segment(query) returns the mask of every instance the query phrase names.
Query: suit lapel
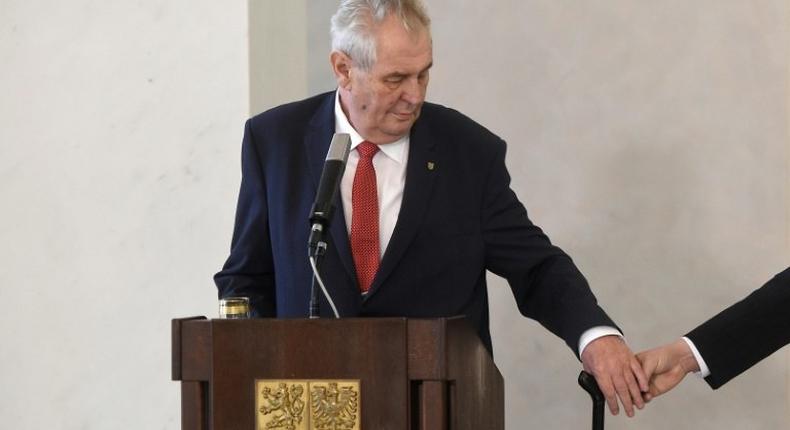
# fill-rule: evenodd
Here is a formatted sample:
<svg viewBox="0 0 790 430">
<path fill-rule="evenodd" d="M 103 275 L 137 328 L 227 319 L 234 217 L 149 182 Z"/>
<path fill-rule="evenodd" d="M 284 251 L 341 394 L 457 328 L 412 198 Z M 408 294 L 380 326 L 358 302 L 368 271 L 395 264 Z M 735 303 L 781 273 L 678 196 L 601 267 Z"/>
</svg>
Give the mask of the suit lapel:
<svg viewBox="0 0 790 430">
<path fill-rule="evenodd" d="M 313 182 L 313 189 L 317 190 L 327 153 L 335 130 L 334 111 L 334 103 L 335 93 L 328 95 L 309 123 L 304 142 L 310 172 Z M 355 283 L 356 288 L 356 274 L 351 256 L 350 246 L 348 237 L 340 192 L 338 191 L 335 201 L 335 207 L 330 226 L 331 243 L 336 249 L 344 268 Z"/>
<path fill-rule="evenodd" d="M 366 299 L 375 294 L 380 286 L 394 270 L 414 238 L 422 223 L 423 215 L 429 205 L 437 174 L 435 168 L 441 163 L 437 162 L 438 153 L 436 139 L 431 136 L 430 130 L 424 122 L 418 120 L 413 127 L 410 135 L 408 160 L 404 192 L 400 211 L 393 234 L 383 256 L 380 266 Z"/>
</svg>

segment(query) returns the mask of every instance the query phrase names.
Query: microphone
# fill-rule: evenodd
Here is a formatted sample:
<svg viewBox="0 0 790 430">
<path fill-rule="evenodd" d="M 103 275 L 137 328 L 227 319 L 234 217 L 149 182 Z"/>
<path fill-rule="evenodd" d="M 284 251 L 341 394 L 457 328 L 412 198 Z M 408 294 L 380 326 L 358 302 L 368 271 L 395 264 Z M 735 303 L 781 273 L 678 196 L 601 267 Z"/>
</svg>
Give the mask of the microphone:
<svg viewBox="0 0 790 430">
<path fill-rule="evenodd" d="M 349 134 L 341 133 L 335 133 L 330 144 L 314 202 L 310 212 L 309 220 L 312 227 L 308 243 L 311 255 L 322 254 L 326 248 L 326 244 L 323 240 L 324 232 L 328 229 L 334 208 L 334 202 L 349 154 L 351 142 Z"/>
<path fill-rule="evenodd" d="M 319 298 L 316 283 L 319 284 L 324 295 L 332 308 L 335 317 L 339 317 L 339 313 L 320 276 L 319 267 L 320 261 L 327 248 L 327 244 L 323 237 L 325 232 L 329 227 L 334 207 L 334 202 L 349 154 L 351 142 L 349 134 L 335 133 L 330 144 L 314 202 L 310 212 L 309 220 L 311 225 L 311 230 L 308 241 L 308 254 L 313 274 L 309 306 L 309 319 L 319 318 Z"/>
</svg>

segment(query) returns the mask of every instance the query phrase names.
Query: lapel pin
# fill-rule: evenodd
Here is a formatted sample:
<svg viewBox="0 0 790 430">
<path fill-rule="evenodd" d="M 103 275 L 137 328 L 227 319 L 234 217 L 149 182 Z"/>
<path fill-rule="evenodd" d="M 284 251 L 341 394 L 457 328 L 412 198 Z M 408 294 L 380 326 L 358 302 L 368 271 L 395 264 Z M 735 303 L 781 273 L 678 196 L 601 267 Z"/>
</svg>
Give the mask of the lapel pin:
<svg viewBox="0 0 790 430">
<path fill-rule="evenodd" d="M 434 171 L 436 166 L 434 162 L 430 161 L 428 162 L 427 163 L 427 167 L 429 171 Z"/>
</svg>

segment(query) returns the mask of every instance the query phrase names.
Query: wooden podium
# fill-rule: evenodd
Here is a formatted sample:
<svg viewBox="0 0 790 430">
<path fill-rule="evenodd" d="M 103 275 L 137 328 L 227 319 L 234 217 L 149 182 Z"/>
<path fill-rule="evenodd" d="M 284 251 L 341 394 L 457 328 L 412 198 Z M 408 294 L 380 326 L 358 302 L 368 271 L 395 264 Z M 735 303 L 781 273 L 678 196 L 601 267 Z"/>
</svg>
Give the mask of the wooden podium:
<svg viewBox="0 0 790 430">
<path fill-rule="evenodd" d="M 172 320 L 172 379 L 181 381 L 182 411 L 182 429 L 219 430 L 325 430 L 418 430 L 504 430 L 504 387 L 501 375 L 474 331 L 462 318 L 434 319 L 376 318 L 299 320 L 284 319 L 209 320 L 200 317 Z"/>
</svg>

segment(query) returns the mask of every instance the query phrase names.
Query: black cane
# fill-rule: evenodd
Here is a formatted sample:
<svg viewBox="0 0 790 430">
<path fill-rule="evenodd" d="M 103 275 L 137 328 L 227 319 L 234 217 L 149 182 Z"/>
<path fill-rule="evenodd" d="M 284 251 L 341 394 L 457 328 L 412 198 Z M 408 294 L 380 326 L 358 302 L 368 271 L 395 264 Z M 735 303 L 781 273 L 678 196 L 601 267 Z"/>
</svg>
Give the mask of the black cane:
<svg viewBox="0 0 790 430">
<path fill-rule="evenodd" d="M 579 376 L 578 381 L 579 385 L 591 396 L 593 404 L 592 417 L 593 417 L 592 430 L 604 430 L 604 411 L 605 399 L 594 377 L 590 374 L 584 371 L 582 371 Z"/>
</svg>

